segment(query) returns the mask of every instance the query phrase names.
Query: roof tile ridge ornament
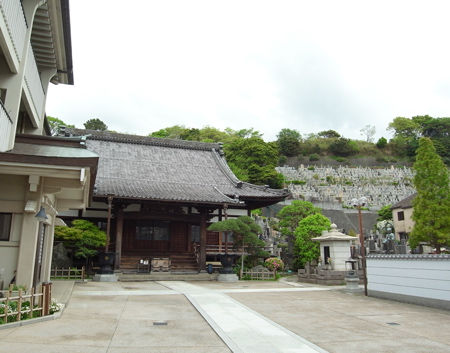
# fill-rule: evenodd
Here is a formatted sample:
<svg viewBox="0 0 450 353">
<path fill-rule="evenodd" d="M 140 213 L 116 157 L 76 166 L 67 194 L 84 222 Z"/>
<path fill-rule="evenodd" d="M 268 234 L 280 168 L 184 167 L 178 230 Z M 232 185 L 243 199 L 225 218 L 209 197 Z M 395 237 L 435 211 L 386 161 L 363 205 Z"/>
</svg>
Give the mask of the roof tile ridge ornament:
<svg viewBox="0 0 450 353">
<path fill-rule="evenodd" d="M 213 186 L 213 189 L 217 192 L 222 196 L 228 199 L 229 201 L 229 203 L 234 203 L 234 204 L 238 203 L 239 204 L 243 204 L 244 202 L 239 200 L 239 199 L 238 195 L 234 195 L 234 198 L 230 198 L 230 197 L 226 195 L 222 192 L 215 186 Z"/>
<path fill-rule="evenodd" d="M 192 141 L 177 139 L 170 139 L 128 134 L 118 133 L 106 131 L 102 131 L 83 129 L 71 128 L 67 128 L 67 131 L 73 136 L 89 133 L 90 137 L 89 139 L 94 140 L 118 142 L 133 144 L 157 146 L 165 147 L 186 149 L 208 151 L 212 148 L 219 148 L 219 144 L 215 143 L 209 143 L 197 141 Z"/>
</svg>

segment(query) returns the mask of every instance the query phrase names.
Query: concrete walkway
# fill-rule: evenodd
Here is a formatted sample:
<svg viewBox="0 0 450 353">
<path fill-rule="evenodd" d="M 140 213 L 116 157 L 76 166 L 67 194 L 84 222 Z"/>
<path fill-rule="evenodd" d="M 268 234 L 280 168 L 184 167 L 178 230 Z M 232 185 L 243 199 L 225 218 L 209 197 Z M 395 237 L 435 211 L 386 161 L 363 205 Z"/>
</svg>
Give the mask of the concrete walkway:
<svg viewBox="0 0 450 353">
<path fill-rule="evenodd" d="M 9 353 L 32 351 L 34 353 L 121 353 L 216 353 L 243 352 L 310 352 L 351 353 L 450 353 L 450 312 L 436 309 L 345 293 L 341 287 L 325 287 L 299 283 L 289 283 L 269 281 L 242 281 L 233 283 L 203 282 L 98 282 L 74 283 L 64 282 L 54 283 L 53 292 L 60 302 L 66 302 L 67 306 L 60 319 L 18 327 L 0 329 L 0 341 Z"/>
<path fill-rule="evenodd" d="M 161 281 L 160 284 L 185 295 L 232 351 L 238 353 L 282 353 L 286 352 L 311 353 L 327 353 L 326 351 L 248 308 L 221 292 L 194 285 L 186 282 L 176 281 Z M 293 291 L 289 288 L 279 288 L 283 291 Z M 235 292 L 246 292 L 254 290 L 235 290 Z M 261 289 L 260 292 L 268 290 Z M 294 291 L 298 288 L 292 288 Z"/>
</svg>

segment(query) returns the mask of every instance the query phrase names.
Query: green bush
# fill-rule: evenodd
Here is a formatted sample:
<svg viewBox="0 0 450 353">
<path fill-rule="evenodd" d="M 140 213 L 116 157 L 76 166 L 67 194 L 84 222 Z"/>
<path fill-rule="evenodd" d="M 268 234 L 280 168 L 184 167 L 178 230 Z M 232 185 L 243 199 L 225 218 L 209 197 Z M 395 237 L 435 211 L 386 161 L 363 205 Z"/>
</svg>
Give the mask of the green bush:
<svg viewBox="0 0 450 353">
<path fill-rule="evenodd" d="M 314 153 L 309 156 L 309 161 L 317 161 L 321 158 L 320 157 L 317 153 Z"/>
</svg>

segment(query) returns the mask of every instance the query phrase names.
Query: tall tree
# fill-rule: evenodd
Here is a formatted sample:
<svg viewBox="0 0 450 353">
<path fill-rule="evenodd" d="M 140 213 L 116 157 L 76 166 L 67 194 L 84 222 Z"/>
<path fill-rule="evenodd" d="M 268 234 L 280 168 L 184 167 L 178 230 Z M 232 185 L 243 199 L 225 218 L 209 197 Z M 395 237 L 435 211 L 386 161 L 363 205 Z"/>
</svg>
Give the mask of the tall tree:
<svg viewBox="0 0 450 353">
<path fill-rule="evenodd" d="M 101 131 L 106 131 L 108 128 L 106 124 L 101 120 L 97 118 L 94 118 L 87 120 L 84 124 L 85 129 Z"/>
<path fill-rule="evenodd" d="M 321 212 L 320 208 L 315 207 L 311 202 L 305 201 L 295 200 L 289 205 L 284 207 L 278 212 L 277 217 L 279 220 L 279 225 L 282 235 L 286 238 L 288 246 L 287 250 L 287 254 L 283 254 L 284 262 L 291 268 L 294 264 L 295 253 L 294 255 L 295 236 L 294 233 L 299 224 L 301 220 L 311 215 L 316 214 Z"/>
<path fill-rule="evenodd" d="M 301 134 L 296 130 L 284 128 L 278 133 L 277 138 L 277 142 L 280 149 L 280 153 L 286 156 L 296 156 L 299 152 L 301 138 Z"/>
<path fill-rule="evenodd" d="M 442 246 L 450 246 L 450 195 L 449 174 L 448 170 L 437 153 L 430 138 L 421 138 L 419 141 L 419 147 L 417 151 L 416 161 L 413 167 L 416 173 L 414 179 L 414 185 L 417 191 L 417 195 L 413 201 L 413 219 L 415 223 L 413 230 L 410 235 L 409 242 L 411 247 L 414 248 L 421 242 L 425 242 L 436 248 L 436 252 L 440 253 Z"/>
<path fill-rule="evenodd" d="M 376 130 L 375 126 L 367 125 L 365 127 L 360 130 L 361 135 L 365 136 L 367 142 L 373 142 L 373 138 L 376 132 Z"/>
<path fill-rule="evenodd" d="M 313 238 L 321 235 L 322 231 L 330 229 L 331 223 L 329 219 L 318 212 L 317 214 L 310 215 L 300 221 L 298 226 L 295 231 L 295 248 L 298 264 L 302 268 L 304 268 L 305 264 L 317 259 L 320 255 L 320 250 L 319 243 L 311 240 Z"/>
<path fill-rule="evenodd" d="M 267 143 L 259 137 L 253 137 L 249 138 L 239 138 L 224 146 L 225 153 L 228 164 L 239 179 L 259 185 L 268 185 L 273 188 L 281 188 L 283 184 L 283 179 L 282 175 L 276 172 L 275 168 L 278 161 L 278 146 L 274 143 Z"/>
</svg>

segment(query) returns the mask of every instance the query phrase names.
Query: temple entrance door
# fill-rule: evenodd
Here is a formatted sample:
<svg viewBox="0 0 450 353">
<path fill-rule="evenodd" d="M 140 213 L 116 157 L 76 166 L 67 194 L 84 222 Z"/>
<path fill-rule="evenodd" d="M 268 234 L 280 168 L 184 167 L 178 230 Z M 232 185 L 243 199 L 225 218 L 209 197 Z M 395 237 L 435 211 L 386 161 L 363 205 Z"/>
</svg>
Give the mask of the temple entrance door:
<svg viewBox="0 0 450 353">
<path fill-rule="evenodd" d="M 171 224 L 170 241 L 170 250 L 176 252 L 185 252 L 187 251 L 188 239 L 188 225 L 184 223 L 175 223 L 175 222 Z"/>
</svg>

